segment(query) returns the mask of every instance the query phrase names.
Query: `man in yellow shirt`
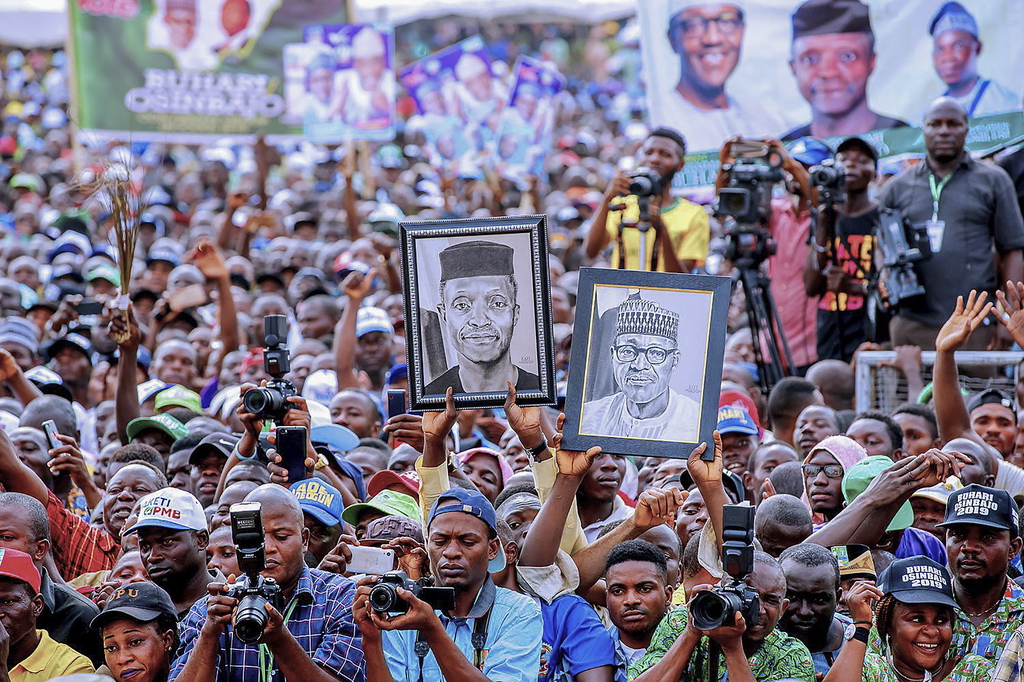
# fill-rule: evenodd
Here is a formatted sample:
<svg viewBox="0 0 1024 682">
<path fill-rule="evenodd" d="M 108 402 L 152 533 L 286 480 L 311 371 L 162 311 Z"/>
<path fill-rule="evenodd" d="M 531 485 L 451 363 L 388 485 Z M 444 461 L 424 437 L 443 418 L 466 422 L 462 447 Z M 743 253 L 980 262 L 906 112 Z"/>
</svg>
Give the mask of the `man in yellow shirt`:
<svg viewBox="0 0 1024 682">
<path fill-rule="evenodd" d="M 631 176 L 621 173 L 610 182 L 600 207 L 593 219 L 585 243 L 588 258 L 594 258 L 611 243 L 615 245 L 611 260 L 612 266 L 624 269 L 655 270 L 665 272 L 690 272 L 696 267 L 703 265 L 707 255 L 710 233 L 708 216 L 702 207 L 687 200 L 670 196 L 673 177 L 683 168 L 686 148 L 683 135 L 669 128 L 661 127 L 652 131 L 637 154 L 637 166 L 648 169 L 661 178 L 661 192 L 650 199 L 649 212 L 650 229 L 646 235 L 645 252 L 640 260 L 641 232 L 635 226 L 640 216 L 638 198 L 630 193 Z M 658 245 L 658 256 L 652 269 L 655 241 Z M 620 244 L 625 253 L 624 263 L 620 257 Z M 619 225 L 625 225 L 620 242 Z"/>
<path fill-rule="evenodd" d="M 0 680 L 15 682 L 45 682 L 55 677 L 78 673 L 92 673 L 95 669 L 88 659 L 68 646 L 55 641 L 43 630 L 36 630 L 36 622 L 43 609 L 43 599 L 40 593 L 41 575 L 29 554 L 13 549 L 0 549 L 0 631 L 8 640 L 8 652 L 6 660 L 0 660 Z"/>
</svg>

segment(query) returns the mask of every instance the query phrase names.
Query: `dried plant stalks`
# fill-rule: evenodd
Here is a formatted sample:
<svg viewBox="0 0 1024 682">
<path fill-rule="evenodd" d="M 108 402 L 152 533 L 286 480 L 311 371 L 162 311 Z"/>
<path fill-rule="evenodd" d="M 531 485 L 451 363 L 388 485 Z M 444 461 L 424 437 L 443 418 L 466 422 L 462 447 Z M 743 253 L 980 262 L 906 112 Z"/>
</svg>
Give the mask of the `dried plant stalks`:
<svg viewBox="0 0 1024 682">
<path fill-rule="evenodd" d="M 141 216 L 141 192 L 133 185 L 129 168 L 124 163 L 107 166 L 97 179 L 108 210 L 113 220 L 114 243 L 117 253 L 118 266 L 121 282 L 118 296 L 114 300 L 116 314 L 122 315 L 124 323 L 124 330 L 113 334 L 114 341 L 119 344 L 127 342 L 132 334 L 128 314 L 129 299 L 128 288 L 131 280 Z"/>
</svg>

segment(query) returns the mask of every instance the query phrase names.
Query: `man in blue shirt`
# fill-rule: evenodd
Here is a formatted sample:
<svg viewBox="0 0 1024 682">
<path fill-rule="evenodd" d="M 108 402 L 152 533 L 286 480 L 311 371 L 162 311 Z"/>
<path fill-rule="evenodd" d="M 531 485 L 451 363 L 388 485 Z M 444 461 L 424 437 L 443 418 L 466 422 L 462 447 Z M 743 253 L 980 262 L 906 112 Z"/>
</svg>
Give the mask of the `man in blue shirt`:
<svg viewBox="0 0 1024 682">
<path fill-rule="evenodd" d="M 436 610 L 401 587 L 397 594 L 409 604 L 406 614 L 379 613 L 370 608 L 369 595 L 374 578 L 362 579 L 352 608 L 356 622 L 362 632 L 368 682 L 441 682 L 536 682 L 539 673 L 542 633 L 541 609 L 528 597 L 494 585 L 489 575 L 503 570 L 507 561 L 497 534 L 496 512 L 490 502 L 478 492 L 453 487 L 434 503 L 428 516 L 427 552 L 436 586 L 455 588 L 455 609 L 449 612 Z"/>
<path fill-rule="evenodd" d="M 281 588 L 283 609 L 268 608 L 269 620 L 258 644 L 245 644 L 235 634 L 232 621 L 238 600 L 226 595 L 228 586 L 221 584 L 210 585 L 211 595 L 200 600 L 193 606 L 180 626 L 181 642 L 169 675 L 170 682 L 281 682 L 286 679 L 307 682 L 365 682 L 360 636 L 351 616 L 355 585 L 348 578 L 305 567 L 303 559 L 309 536 L 299 502 L 285 487 L 268 483 L 252 491 L 244 501 L 261 503 L 267 568 L 261 575 L 274 579 Z"/>
</svg>

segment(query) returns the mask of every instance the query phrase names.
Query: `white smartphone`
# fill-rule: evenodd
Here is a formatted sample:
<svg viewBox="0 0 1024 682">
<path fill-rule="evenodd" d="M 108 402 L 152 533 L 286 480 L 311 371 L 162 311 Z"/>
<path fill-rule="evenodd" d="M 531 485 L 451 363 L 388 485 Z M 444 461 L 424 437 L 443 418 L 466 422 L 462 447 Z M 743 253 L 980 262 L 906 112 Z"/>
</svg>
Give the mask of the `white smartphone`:
<svg viewBox="0 0 1024 682">
<path fill-rule="evenodd" d="M 360 546 L 351 546 L 352 558 L 348 564 L 347 569 L 348 573 L 360 573 L 372 575 L 381 575 L 395 569 L 395 550 Z"/>
</svg>

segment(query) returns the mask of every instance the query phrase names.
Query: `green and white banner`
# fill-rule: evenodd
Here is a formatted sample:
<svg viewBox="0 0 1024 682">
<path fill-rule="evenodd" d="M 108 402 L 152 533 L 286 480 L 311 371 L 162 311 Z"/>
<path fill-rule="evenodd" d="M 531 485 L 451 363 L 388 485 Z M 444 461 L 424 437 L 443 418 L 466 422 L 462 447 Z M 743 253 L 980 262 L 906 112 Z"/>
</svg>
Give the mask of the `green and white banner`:
<svg viewBox="0 0 1024 682">
<path fill-rule="evenodd" d="M 287 114 L 284 46 L 304 42 L 303 27 L 315 24 L 342 24 L 348 20 L 343 0 L 70 0 L 70 34 L 75 110 L 72 117 L 82 132 L 84 142 L 110 140 L 198 143 L 229 138 L 249 141 L 262 133 L 270 142 L 302 137 L 302 120 Z"/>
</svg>

